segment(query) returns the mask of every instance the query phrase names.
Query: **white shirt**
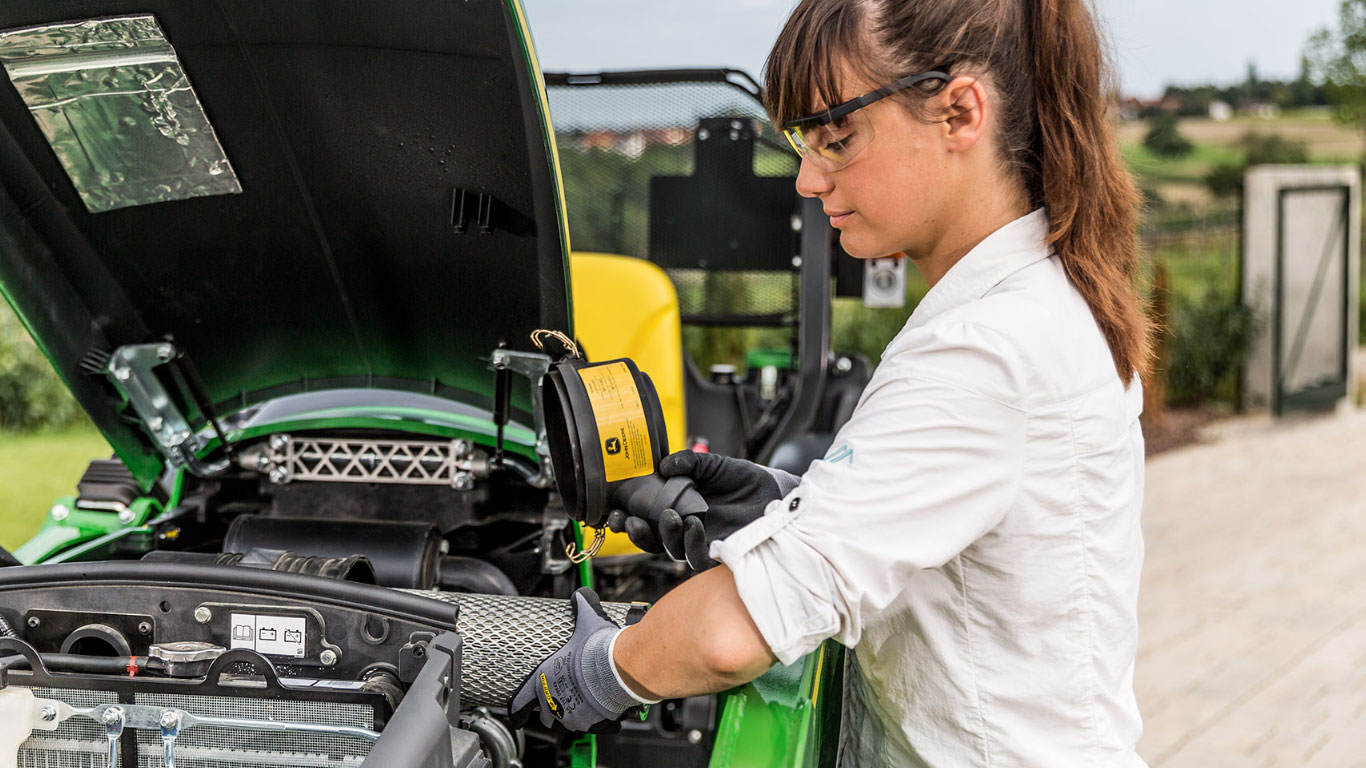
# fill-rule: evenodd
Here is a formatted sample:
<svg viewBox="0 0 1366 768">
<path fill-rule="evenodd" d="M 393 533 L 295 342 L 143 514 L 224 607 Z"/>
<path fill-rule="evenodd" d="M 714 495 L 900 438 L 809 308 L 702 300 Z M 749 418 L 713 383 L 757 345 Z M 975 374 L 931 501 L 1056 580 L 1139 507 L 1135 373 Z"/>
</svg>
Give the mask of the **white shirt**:
<svg viewBox="0 0 1366 768">
<path fill-rule="evenodd" d="M 1144 469 L 1140 384 L 1123 385 L 1092 313 L 1046 244 L 1047 218 L 1040 209 L 999 229 L 966 255 L 932 288 L 886 351 L 850 421 L 841 429 L 827 458 L 813 463 L 793 492 L 768 506 L 763 517 L 712 546 L 711 554 L 732 569 L 740 596 L 772 651 L 788 665 L 832 636 L 853 649 L 857 664 L 848 664 L 840 752 L 841 766 L 1143 766 L 1134 749 L 1142 728 L 1131 684 L 1137 641 L 1137 596 L 1143 548 L 1139 523 Z"/>
</svg>

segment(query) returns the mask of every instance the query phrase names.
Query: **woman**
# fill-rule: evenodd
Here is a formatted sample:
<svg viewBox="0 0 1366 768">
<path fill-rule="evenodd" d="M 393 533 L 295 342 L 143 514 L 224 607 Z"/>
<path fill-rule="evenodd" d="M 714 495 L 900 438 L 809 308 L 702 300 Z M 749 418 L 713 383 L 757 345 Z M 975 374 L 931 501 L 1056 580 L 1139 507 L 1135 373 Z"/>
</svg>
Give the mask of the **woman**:
<svg viewBox="0 0 1366 768">
<path fill-rule="evenodd" d="M 670 518 L 656 530 L 629 514 L 614 517 L 644 547 L 663 545 L 673 554 L 703 546 L 720 564 L 669 593 L 636 626 L 620 631 L 592 611 L 595 600 L 581 593 L 575 638 L 529 680 L 513 709 L 543 705 L 542 717 L 584 729 L 614 718 L 635 702 L 721 690 L 758 676 L 776 660 L 790 664 L 831 636 L 853 649 L 845 693 L 840 765 L 1135 766 L 1140 721 L 1133 695 L 1143 462 L 1139 374 L 1148 360 L 1148 333 L 1134 285 L 1136 195 L 1114 144 L 1104 63 L 1093 18 L 1083 0 L 803 0 L 794 11 L 767 61 L 769 111 L 803 157 L 797 191 L 821 199 L 849 254 L 866 259 L 903 251 L 932 288 L 886 351 L 852 418 L 836 437 L 833 460 L 814 463 L 798 483 L 743 461 L 682 453 L 666 458 L 661 472 L 692 475 L 713 509 L 700 519 Z"/>
</svg>

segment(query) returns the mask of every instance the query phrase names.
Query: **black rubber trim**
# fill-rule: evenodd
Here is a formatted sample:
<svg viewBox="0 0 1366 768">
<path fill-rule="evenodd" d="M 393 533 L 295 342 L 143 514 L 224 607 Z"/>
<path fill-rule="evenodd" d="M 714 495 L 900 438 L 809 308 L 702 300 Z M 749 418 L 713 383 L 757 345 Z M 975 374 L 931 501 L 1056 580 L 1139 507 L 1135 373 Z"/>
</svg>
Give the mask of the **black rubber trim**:
<svg viewBox="0 0 1366 768">
<path fill-rule="evenodd" d="M 746 71 L 726 68 L 685 68 L 681 69 L 659 69 L 599 72 L 595 73 L 544 72 L 543 77 L 547 86 L 639 85 L 697 82 L 716 82 L 730 85 L 749 94 L 757 99 L 761 97 L 761 87 Z"/>
<path fill-rule="evenodd" d="M 0 601 L 5 592 L 37 587 L 75 586 L 96 588 L 103 585 L 130 585 L 195 587 L 308 601 L 385 614 L 391 617 L 455 630 L 457 606 L 400 592 L 387 588 L 291 573 L 284 573 L 248 568 L 148 561 L 108 561 L 104 562 L 22 566 L 0 569 Z"/>
</svg>

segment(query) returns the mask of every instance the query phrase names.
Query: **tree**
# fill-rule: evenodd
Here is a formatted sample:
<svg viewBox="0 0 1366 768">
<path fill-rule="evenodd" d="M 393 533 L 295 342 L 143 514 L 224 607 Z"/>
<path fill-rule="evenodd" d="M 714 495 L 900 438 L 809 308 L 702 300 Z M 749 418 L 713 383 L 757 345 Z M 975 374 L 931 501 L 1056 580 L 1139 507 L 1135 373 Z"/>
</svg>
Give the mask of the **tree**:
<svg viewBox="0 0 1366 768">
<path fill-rule="evenodd" d="M 1339 120 L 1366 133 L 1366 0 L 1342 0 L 1339 9 L 1337 29 L 1322 29 L 1310 38 L 1305 57 L 1311 64 L 1315 75 L 1324 81 L 1329 98 L 1335 104 L 1335 114 Z"/>
<path fill-rule="evenodd" d="M 1193 148 L 1192 144 L 1179 133 L 1178 126 L 1178 117 L 1172 112 L 1163 112 L 1155 115 L 1149 120 L 1149 129 L 1143 141 L 1144 146 L 1159 156 L 1168 157 L 1181 157 L 1190 153 Z"/>
</svg>

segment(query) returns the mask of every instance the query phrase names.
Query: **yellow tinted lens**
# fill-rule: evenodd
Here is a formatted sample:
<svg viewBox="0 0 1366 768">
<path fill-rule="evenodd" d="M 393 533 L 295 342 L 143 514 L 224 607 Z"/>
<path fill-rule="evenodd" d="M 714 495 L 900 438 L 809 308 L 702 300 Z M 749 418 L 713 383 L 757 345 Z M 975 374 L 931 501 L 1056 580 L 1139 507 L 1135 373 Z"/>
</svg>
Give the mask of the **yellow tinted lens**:
<svg viewBox="0 0 1366 768">
<path fill-rule="evenodd" d="M 830 124 L 789 131 L 798 134 L 797 138 L 807 151 L 798 154 L 810 153 L 820 158 L 829 167 L 838 168 L 850 162 L 857 153 L 868 144 L 872 137 L 872 126 L 866 116 L 859 110 Z"/>
</svg>

